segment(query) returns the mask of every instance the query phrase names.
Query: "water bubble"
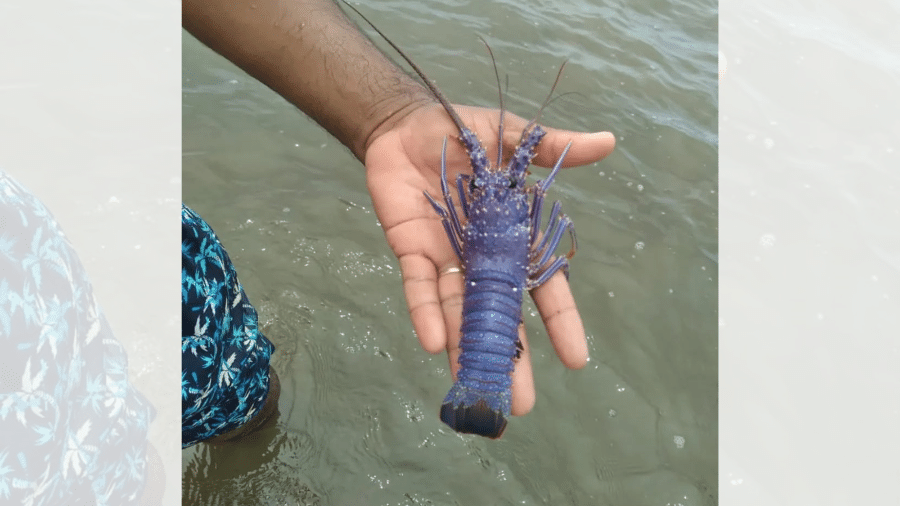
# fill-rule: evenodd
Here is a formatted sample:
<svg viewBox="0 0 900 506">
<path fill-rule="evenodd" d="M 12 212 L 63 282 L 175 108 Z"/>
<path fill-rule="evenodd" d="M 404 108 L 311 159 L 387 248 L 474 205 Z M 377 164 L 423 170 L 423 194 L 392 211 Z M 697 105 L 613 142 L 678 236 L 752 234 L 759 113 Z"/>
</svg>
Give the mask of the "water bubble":
<svg viewBox="0 0 900 506">
<path fill-rule="evenodd" d="M 773 139 L 769 138 L 766 138 L 763 142 L 764 145 L 766 149 L 770 149 L 774 146 L 774 142 Z"/>
<path fill-rule="evenodd" d="M 612 297 L 610 298 L 614 297 L 614 292 L 610 291 L 611 292 L 608 292 L 609 297 Z"/>
<path fill-rule="evenodd" d="M 611 418 L 615 417 L 617 414 L 616 410 L 612 409 L 611 408 L 608 412 L 608 416 Z"/>
<path fill-rule="evenodd" d="M 768 233 L 761 236 L 759 240 L 759 244 L 764 248 L 769 249 L 773 247 L 775 243 L 775 235 Z"/>
<path fill-rule="evenodd" d="M 685 438 L 681 436 L 675 435 L 673 439 L 676 446 L 676 447 L 680 449 L 684 447 L 685 439 Z"/>
<path fill-rule="evenodd" d="M 639 251 L 644 249 L 645 244 L 643 241 L 639 241 L 634 244 L 635 249 Z"/>
</svg>

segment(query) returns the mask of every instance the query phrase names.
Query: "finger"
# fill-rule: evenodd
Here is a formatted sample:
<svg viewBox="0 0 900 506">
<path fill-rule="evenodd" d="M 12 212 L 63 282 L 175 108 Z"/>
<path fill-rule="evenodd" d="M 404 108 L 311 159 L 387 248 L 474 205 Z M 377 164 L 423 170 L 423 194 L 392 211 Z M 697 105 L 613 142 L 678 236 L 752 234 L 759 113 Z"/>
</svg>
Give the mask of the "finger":
<svg viewBox="0 0 900 506">
<path fill-rule="evenodd" d="M 554 165 L 562 154 L 569 142 L 573 143 L 563 162 L 562 167 L 571 167 L 584 165 L 596 162 L 608 156 L 613 150 L 615 146 L 615 136 L 609 132 L 599 132 L 589 133 L 561 130 L 545 127 L 548 133 L 537 147 L 537 156 L 533 159 L 534 164 L 544 167 L 550 167 Z"/>
<path fill-rule="evenodd" d="M 613 150 L 615 146 L 615 136 L 608 131 L 588 133 L 557 129 L 541 125 L 547 133 L 537 147 L 533 163 L 538 166 L 549 167 L 553 166 L 562 154 L 567 144 L 571 141 L 572 145 L 563 163 L 563 167 L 578 166 L 596 162 L 608 156 Z M 516 115 L 509 114 L 505 120 L 506 125 L 504 132 L 504 150 L 512 151 L 520 141 L 523 129 L 528 125 L 528 121 Z"/>
<path fill-rule="evenodd" d="M 519 338 L 523 348 L 517 361 L 512 376 L 512 403 L 511 414 L 514 416 L 522 416 L 531 411 L 535 403 L 536 397 L 533 378 L 533 373 L 530 348 L 527 341 L 524 325 L 520 324 L 518 330 Z"/>
<path fill-rule="evenodd" d="M 547 282 L 530 292 L 534 300 L 555 350 L 561 361 L 570 369 L 580 369 L 586 365 L 588 358 L 587 344 L 583 325 L 568 283 L 563 272 L 558 270 Z"/>
<path fill-rule="evenodd" d="M 429 259 L 419 254 L 407 254 L 399 258 L 405 296 L 412 323 L 421 345 L 428 352 L 434 354 L 445 350 L 447 335 L 441 303 L 438 297 L 438 287 L 437 270 Z"/>
<path fill-rule="evenodd" d="M 447 330 L 446 347 L 453 380 L 456 381 L 459 363 L 462 317 L 464 282 L 464 274 L 461 270 L 452 272 L 447 272 L 448 267 L 458 267 L 458 263 L 451 262 L 441 268 L 441 274 L 438 280 L 438 290 L 443 318 Z"/>
</svg>

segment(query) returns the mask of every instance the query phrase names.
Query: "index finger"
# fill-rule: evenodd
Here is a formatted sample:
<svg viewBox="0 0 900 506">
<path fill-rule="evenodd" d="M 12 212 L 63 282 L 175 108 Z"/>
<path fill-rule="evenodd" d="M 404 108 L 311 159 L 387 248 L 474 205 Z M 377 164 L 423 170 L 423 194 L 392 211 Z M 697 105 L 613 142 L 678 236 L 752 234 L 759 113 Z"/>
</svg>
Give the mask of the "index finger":
<svg viewBox="0 0 900 506">
<path fill-rule="evenodd" d="M 545 127 L 547 133 L 538 147 L 536 156 L 533 160 L 534 164 L 543 167 L 552 167 L 562 154 L 567 144 L 571 141 L 572 145 L 563 162 L 562 167 L 572 167 L 585 165 L 599 161 L 609 155 L 615 147 L 615 136 L 609 132 L 597 132 L 593 133 L 577 132 Z"/>
<path fill-rule="evenodd" d="M 607 131 L 587 133 L 558 129 L 541 125 L 547 133 L 536 148 L 536 156 L 531 163 L 543 167 L 550 167 L 554 165 L 570 140 L 572 145 L 563 163 L 563 167 L 571 167 L 584 165 L 596 162 L 606 157 L 614 150 L 616 142 L 614 134 Z M 510 114 L 506 116 L 506 124 L 503 141 L 505 150 L 513 150 L 519 143 L 523 128 L 527 127 L 528 121 L 516 115 Z"/>
</svg>

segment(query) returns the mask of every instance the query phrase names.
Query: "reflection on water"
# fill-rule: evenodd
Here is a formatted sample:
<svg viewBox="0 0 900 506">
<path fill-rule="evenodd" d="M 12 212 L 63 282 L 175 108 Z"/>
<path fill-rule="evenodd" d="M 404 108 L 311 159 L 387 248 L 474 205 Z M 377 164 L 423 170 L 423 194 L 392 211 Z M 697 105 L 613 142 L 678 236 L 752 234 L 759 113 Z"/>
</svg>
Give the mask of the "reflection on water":
<svg viewBox="0 0 900 506">
<path fill-rule="evenodd" d="M 713 1 L 686 11 L 678 2 L 599 4 L 577 0 L 563 10 L 582 14 L 564 17 L 543 7 L 493 4 L 477 15 L 454 6 L 398 2 L 368 6 L 366 13 L 421 65 L 454 102 L 496 106 L 496 87 L 486 52 L 474 36 L 481 33 L 492 46 L 502 73 L 509 73 L 508 106 L 519 115 L 530 116 L 542 102 L 561 60 L 570 59 L 554 100 L 542 118 L 546 125 L 585 130 L 611 129 L 618 137 L 616 153 L 599 164 L 562 172 L 547 197 L 560 200 L 578 230 L 579 249 L 571 264 L 572 288 L 584 320 L 592 359 L 584 370 L 568 371 L 558 362 L 532 302 L 525 303 L 524 317 L 531 339 L 538 402 L 530 415 L 512 420 L 502 440 L 494 441 L 452 433 L 438 420 L 438 408 L 451 382 L 446 357 L 422 352 L 409 321 L 397 267 L 372 210 L 360 165 L 345 149 L 288 104 L 189 37 L 184 41 L 184 200 L 214 226 L 237 267 L 248 296 L 258 308 L 265 333 L 278 347 L 272 362 L 283 381 L 279 423 L 265 437 L 238 448 L 196 447 L 183 452 L 184 492 L 195 504 L 501 504 L 715 504 L 717 500 L 717 152 L 716 5 Z"/>
</svg>

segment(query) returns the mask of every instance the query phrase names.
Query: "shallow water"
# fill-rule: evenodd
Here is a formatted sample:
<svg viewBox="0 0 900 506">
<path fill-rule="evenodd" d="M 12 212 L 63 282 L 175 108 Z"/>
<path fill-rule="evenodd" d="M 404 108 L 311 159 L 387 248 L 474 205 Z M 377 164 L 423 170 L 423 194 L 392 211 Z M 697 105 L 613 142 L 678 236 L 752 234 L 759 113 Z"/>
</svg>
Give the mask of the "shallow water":
<svg viewBox="0 0 900 506">
<path fill-rule="evenodd" d="M 436 412 L 451 383 L 446 355 L 432 356 L 421 350 L 406 312 L 398 266 L 378 226 L 365 185 L 363 168 L 347 150 L 289 104 L 186 34 L 183 47 L 183 200 L 213 225 L 234 260 L 247 294 L 259 310 L 265 333 L 278 347 L 272 363 L 283 380 L 279 422 L 259 440 L 233 448 L 196 447 L 183 452 L 183 493 L 191 504 L 717 504 L 717 186 L 717 3 L 600 3 L 581 1 L 526 6 L 498 1 L 473 14 L 470 5 L 397 1 L 361 6 L 361 10 L 426 70 L 452 102 L 496 107 L 496 86 L 487 53 L 474 35 L 481 34 L 492 46 L 502 73 L 509 74 L 508 107 L 521 116 L 530 117 L 542 101 L 562 60 L 570 60 L 556 93 L 571 93 L 553 102 L 543 116 L 544 124 L 575 130 L 612 130 L 619 141 L 615 153 L 599 164 L 561 172 L 549 194 L 575 222 L 580 246 L 571 266 L 572 289 L 584 320 L 592 360 L 584 370 L 568 371 L 559 362 L 530 300 L 523 307 L 533 353 L 537 403 L 531 414 L 513 419 L 499 442 L 455 434 L 441 423 Z"/>
</svg>

